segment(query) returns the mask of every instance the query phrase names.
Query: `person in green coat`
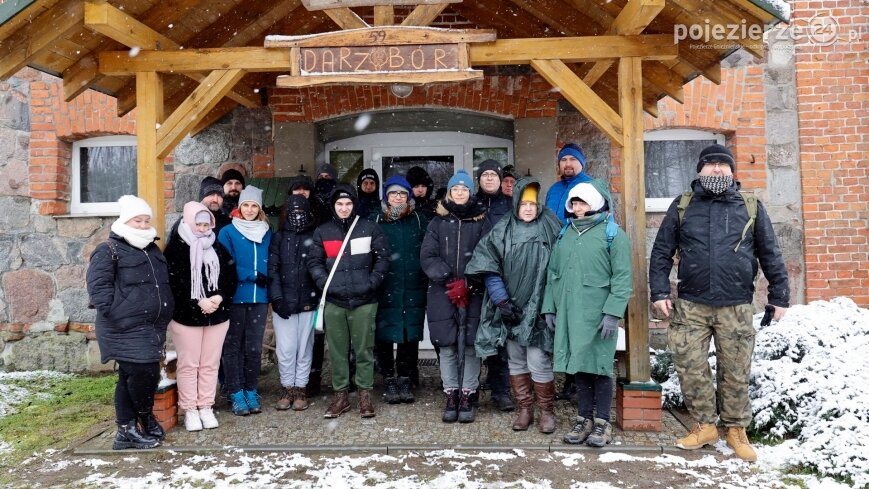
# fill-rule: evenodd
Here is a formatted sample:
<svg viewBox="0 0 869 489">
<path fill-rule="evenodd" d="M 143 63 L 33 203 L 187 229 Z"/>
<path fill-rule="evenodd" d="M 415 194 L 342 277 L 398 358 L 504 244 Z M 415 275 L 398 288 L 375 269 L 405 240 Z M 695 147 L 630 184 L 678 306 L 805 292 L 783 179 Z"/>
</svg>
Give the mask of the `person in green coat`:
<svg viewBox="0 0 869 489">
<path fill-rule="evenodd" d="M 512 428 L 517 431 L 527 430 L 534 417 L 533 402 L 535 392 L 540 413 L 538 429 L 543 433 L 555 432 L 556 422 L 554 408 L 555 385 L 552 365 L 553 335 L 540 315 L 547 275 L 546 267 L 561 226 L 556 216 L 542 203 L 539 180 L 527 176 L 515 184 L 512 196 L 512 212 L 497 222 L 489 233 L 478 244 L 465 271 L 466 276 L 473 276 L 486 284 L 480 323 L 475 342 L 477 356 L 486 357 L 498 354 L 498 348 L 506 347 L 511 387 L 519 408 Z"/>
<path fill-rule="evenodd" d="M 632 291 L 632 276 L 629 240 L 623 230 L 617 227 L 610 216 L 611 198 L 605 181 L 594 180 L 578 184 L 569 192 L 565 209 L 574 216 L 563 228 L 548 265 L 548 275 L 542 310 L 548 327 L 554 331 L 554 370 L 575 375 L 578 391 L 578 415 L 573 428 L 563 439 L 565 443 L 602 447 L 612 441 L 612 427 L 609 420 L 613 388 L 613 363 L 618 335 L 618 323 L 623 316 Z"/>
<path fill-rule="evenodd" d="M 383 186 L 383 201 L 380 208 L 368 217 L 379 225 L 391 244 L 391 252 L 389 270 L 378 292 L 378 308 L 376 320 L 375 349 L 379 366 L 386 383 L 384 400 L 390 404 L 415 402 L 413 387 L 419 385 L 418 362 L 418 345 L 423 336 L 427 297 L 428 277 L 423 273 L 420 263 L 420 248 L 428 226 L 428 221 L 421 212 L 415 211 L 415 203 L 411 197 L 412 188 L 405 178 L 394 174 Z M 394 358 L 393 344 L 397 344 Z"/>
</svg>

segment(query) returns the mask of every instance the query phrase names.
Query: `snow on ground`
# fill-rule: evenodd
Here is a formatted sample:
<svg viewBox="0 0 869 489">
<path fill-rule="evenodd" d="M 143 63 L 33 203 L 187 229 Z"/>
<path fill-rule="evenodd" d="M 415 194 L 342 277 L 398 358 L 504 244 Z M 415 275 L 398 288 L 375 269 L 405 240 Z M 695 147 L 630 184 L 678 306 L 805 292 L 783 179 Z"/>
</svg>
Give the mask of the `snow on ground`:
<svg viewBox="0 0 869 489">
<path fill-rule="evenodd" d="M 0 417 L 2 417 L 15 412 L 15 406 L 21 403 L 29 396 L 33 393 L 39 394 L 38 390 L 42 380 L 64 378 L 70 375 L 51 371 L 30 371 L 28 372 L 0 372 Z"/>
</svg>

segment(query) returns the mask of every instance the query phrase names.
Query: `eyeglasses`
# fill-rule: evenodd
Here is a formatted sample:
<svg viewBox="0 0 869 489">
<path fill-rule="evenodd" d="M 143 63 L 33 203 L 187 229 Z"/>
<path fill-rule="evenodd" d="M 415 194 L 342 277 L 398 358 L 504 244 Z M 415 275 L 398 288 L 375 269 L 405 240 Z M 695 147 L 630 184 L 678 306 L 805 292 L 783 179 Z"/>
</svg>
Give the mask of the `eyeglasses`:
<svg viewBox="0 0 869 489">
<path fill-rule="evenodd" d="M 707 166 L 712 167 L 713 166 L 717 168 L 720 167 L 729 167 L 729 164 L 724 162 L 705 162 L 703 166 Z"/>
</svg>

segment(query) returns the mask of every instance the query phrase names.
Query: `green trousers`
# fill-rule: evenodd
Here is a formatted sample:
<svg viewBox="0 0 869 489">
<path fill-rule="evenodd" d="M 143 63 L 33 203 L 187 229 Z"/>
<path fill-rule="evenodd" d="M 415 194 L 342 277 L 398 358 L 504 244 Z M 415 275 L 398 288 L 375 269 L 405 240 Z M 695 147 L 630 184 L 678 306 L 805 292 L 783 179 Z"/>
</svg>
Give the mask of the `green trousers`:
<svg viewBox="0 0 869 489">
<path fill-rule="evenodd" d="M 717 307 L 677 299 L 674 303 L 674 311 L 668 337 L 674 356 L 674 360 L 686 406 L 697 422 L 705 424 L 715 423 L 718 417 L 726 427 L 746 427 L 751 423 L 752 413 L 749 397 L 749 378 L 756 333 L 753 324 L 753 308 L 751 304 Z M 709 361 L 710 338 L 715 339 L 716 371 L 717 390 L 713 383 Z"/>
<path fill-rule="evenodd" d="M 375 329 L 375 318 L 377 310 L 377 303 L 360 306 L 354 309 L 346 309 L 327 302 L 325 306 L 324 315 L 325 334 L 329 349 L 329 355 L 332 371 L 332 385 L 335 392 L 349 390 L 349 362 L 348 357 L 351 343 L 355 351 L 356 359 L 355 383 L 358 389 L 367 390 L 373 389 Z"/>
</svg>

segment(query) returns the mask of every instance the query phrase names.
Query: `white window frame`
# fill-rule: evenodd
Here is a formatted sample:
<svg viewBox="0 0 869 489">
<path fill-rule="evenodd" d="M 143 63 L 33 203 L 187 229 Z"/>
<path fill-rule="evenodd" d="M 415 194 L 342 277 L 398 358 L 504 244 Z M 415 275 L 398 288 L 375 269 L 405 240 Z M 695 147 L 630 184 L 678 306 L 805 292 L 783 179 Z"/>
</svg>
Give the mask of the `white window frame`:
<svg viewBox="0 0 869 489">
<path fill-rule="evenodd" d="M 70 212 L 74 214 L 103 215 L 111 216 L 120 214 L 120 210 L 117 202 L 99 203 L 81 203 L 80 163 L 80 148 L 87 147 L 128 146 L 137 146 L 137 140 L 135 136 L 127 135 L 113 135 L 84 139 L 73 143 L 72 150 L 71 173 L 71 189 Z"/>
<path fill-rule="evenodd" d="M 693 129 L 662 129 L 660 130 L 648 131 L 644 133 L 644 141 L 690 140 L 714 140 L 721 145 L 725 145 L 726 139 L 724 134 L 701 130 Z M 667 198 L 645 198 L 645 212 L 666 212 L 676 196 Z"/>
</svg>

